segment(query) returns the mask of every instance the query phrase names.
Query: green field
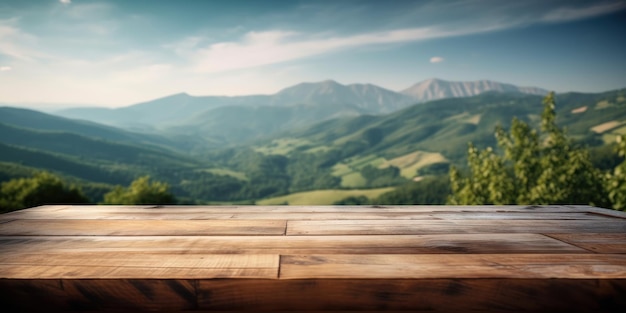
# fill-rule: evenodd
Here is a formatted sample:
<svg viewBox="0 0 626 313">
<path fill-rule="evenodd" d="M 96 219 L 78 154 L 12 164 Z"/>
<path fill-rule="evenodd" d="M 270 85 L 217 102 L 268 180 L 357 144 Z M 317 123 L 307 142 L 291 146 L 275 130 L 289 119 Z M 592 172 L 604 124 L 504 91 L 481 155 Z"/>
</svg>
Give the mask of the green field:
<svg viewBox="0 0 626 313">
<path fill-rule="evenodd" d="M 303 139 L 286 138 L 274 140 L 269 144 L 261 147 L 257 147 L 253 150 L 268 155 L 286 155 L 295 149 L 304 146 L 310 145 L 311 143 L 310 141 Z"/>
<path fill-rule="evenodd" d="M 436 163 L 447 162 L 447 160 L 442 154 L 438 153 L 429 152 L 421 151 L 415 151 L 415 152 L 404 155 L 385 162 L 378 167 L 383 168 L 390 166 L 394 166 L 400 168 L 400 174 L 404 177 L 410 179 L 416 176 L 418 169 L 427 165 Z"/>
<path fill-rule="evenodd" d="M 367 180 L 364 178 L 360 172 L 354 172 L 341 176 L 341 184 L 339 184 L 343 187 L 352 188 L 356 188 L 363 187 L 367 184 Z"/>
<path fill-rule="evenodd" d="M 364 177 L 360 174 L 360 170 L 364 167 L 369 165 L 377 168 L 387 160 L 374 154 L 361 157 L 350 158 L 341 163 L 337 163 L 333 168 L 332 176 L 341 177 L 341 187 L 354 188 L 364 187 L 367 182 Z"/>
<path fill-rule="evenodd" d="M 226 176 L 230 176 L 244 181 L 249 181 L 249 179 L 245 174 L 245 173 L 234 171 L 227 169 L 215 168 L 211 168 L 213 169 L 205 169 L 204 171 L 212 173 L 218 175 Z"/>
<path fill-rule="evenodd" d="M 377 197 L 382 194 L 393 190 L 395 187 L 386 187 L 388 188 L 368 189 L 340 190 L 332 189 L 334 190 L 320 190 L 296 193 L 283 196 L 260 200 L 255 203 L 258 205 L 277 205 L 281 204 L 298 205 L 328 205 L 351 196 L 366 196 L 371 199 Z"/>
</svg>

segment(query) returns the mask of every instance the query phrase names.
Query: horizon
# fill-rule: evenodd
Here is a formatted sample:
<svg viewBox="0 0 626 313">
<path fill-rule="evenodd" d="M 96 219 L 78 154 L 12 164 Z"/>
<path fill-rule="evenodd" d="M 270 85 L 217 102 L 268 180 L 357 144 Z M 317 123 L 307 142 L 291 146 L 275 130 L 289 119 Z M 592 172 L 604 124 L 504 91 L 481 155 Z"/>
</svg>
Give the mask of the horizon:
<svg viewBox="0 0 626 313">
<path fill-rule="evenodd" d="M 461 83 L 487 81 L 503 84 L 511 84 L 506 82 L 500 82 L 488 79 L 482 79 L 471 81 L 460 81 L 446 80 L 438 78 L 430 78 L 418 82 L 400 90 L 393 90 L 385 88 L 381 86 L 364 82 L 360 82 L 345 84 L 333 79 L 327 79 L 319 81 L 309 82 L 301 82 L 287 86 L 271 94 L 257 94 L 227 95 L 214 94 L 200 95 L 191 94 L 187 92 L 180 92 L 149 99 L 142 101 L 123 105 L 115 106 L 84 104 L 34 103 L 0 103 L 0 107 L 10 107 L 30 109 L 52 114 L 58 112 L 68 109 L 97 108 L 106 108 L 111 109 L 124 108 L 145 103 L 149 103 L 161 99 L 182 95 L 186 95 L 192 97 L 224 97 L 267 96 L 272 96 L 278 94 L 283 90 L 303 84 L 320 84 L 326 82 L 333 82 L 342 86 L 361 85 L 372 85 L 376 87 L 383 88 L 395 92 L 400 93 L 404 90 L 419 84 L 434 80 L 455 83 Z M 579 91 L 571 90 L 570 91 L 556 92 L 556 95 L 570 93 L 579 93 Z M 592 93 L 598 93 L 609 92 L 615 90 L 626 89 L 626 85 L 624 87 Z M 534 88 L 545 89 L 538 86 L 519 86 L 515 85 L 513 86 L 524 88 Z M 545 90 L 551 93 L 552 90 Z M 438 100 L 434 99 L 425 102 Z"/>
<path fill-rule="evenodd" d="M 432 1 L 398 1 L 388 4 L 372 1 L 348 1 L 337 3 L 326 1 L 271 1 L 262 3 L 247 1 L 229 4 L 215 2 L 187 3 L 183 6 L 166 1 L 122 1 L 39 0 L 35 1 L 6 1 L 0 5 L 0 103 L 40 109 L 55 109 L 81 106 L 122 107 L 182 93 L 198 96 L 217 96 L 268 95 L 302 82 L 318 82 L 330 79 L 344 85 L 368 83 L 394 91 L 403 90 L 421 81 L 434 78 L 450 81 L 469 81 L 488 80 L 526 87 L 536 87 L 559 92 L 578 92 L 593 93 L 624 88 L 626 84 L 626 45 L 620 32 L 626 25 L 626 1 L 527 1 L 523 3 L 503 3 L 491 0 L 438 2 Z"/>
</svg>

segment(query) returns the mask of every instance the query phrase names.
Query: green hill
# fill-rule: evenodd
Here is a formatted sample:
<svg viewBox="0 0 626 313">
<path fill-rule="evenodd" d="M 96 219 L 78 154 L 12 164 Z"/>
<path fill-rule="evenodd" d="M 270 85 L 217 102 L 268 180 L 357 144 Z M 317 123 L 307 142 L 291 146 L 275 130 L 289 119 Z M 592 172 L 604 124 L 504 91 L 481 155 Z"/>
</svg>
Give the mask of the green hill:
<svg viewBox="0 0 626 313">
<path fill-rule="evenodd" d="M 445 99 L 416 105 L 391 114 L 379 116 L 364 116 L 331 120 L 297 131 L 291 131 L 287 138 L 296 138 L 310 142 L 310 148 L 321 146 L 340 151 L 347 157 L 358 155 L 377 155 L 388 159 L 397 157 L 418 151 L 437 152 L 441 153 L 450 160 L 458 161 L 464 158 L 468 140 L 480 147 L 495 145 L 494 128 L 499 124 L 508 127 L 512 118 L 516 117 L 536 125 L 542 106 L 542 97 L 518 94 L 486 93 L 474 97 Z M 557 95 L 558 123 L 566 127 L 570 135 L 593 145 L 599 145 L 602 133 L 623 132 L 622 126 L 626 125 L 626 89 L 596 94 L 578 94 L 570 93 Z M 602 132 L 594 132 L 591 128 L 615 120 L 614 126 Z M 573 111 L 582 107 L 588 107 L 582 112 Z"/>
<path fill-rule="evenodd" d="M 151 134 L 136 133 L 88 121 L 70 119 L 27 109 L 7 107 L 0 107 L 0 123 L 17 127 L 45 131 L 54 131 L 71 133 L 105 140 L 135 144 L 139 143 L 163 147 L 181 149 L 185 149 L 185 142 Z"/>
</svg>

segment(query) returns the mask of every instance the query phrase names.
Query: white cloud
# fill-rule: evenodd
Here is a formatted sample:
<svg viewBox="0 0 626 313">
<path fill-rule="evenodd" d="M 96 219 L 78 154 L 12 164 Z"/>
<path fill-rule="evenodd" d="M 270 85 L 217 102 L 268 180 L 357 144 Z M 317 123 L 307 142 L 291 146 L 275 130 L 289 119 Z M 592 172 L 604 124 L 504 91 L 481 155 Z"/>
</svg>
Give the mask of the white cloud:
<svg viewBox="0 0 626 313">
<path fill-rule="evenodd" d="M 444 58 L 437 56 L 435 56 L 430 58 L 430 63 L 439 63 L 444 61 Z"/>
<path fill-rule="evenodd" d="M 586 7 L 572 8 L 568 7 L 562 8 L 558 8 L 542 16 L 540 21 L 551 23 L 564 22 L 589 18 L 619 11 L 626 8 L 626 2 L 620 1 L 615 2 L 610 2 L 598 4 Z"/>
<path fill-rule="evenodd" d="M 59 0 L 59 2 L 65 5 L 71 4 L 71 0 Z"/>
<path fill-rule="evenodd" d="M 0 66 L 0 71 L 8 71 L 12 70 L 12 67 L 10 66 Z"/>
<path fill-rule="evenodd" d="M 249 32 L 238 42 L 221 42 L 212 44 L 204 48 L 199 48 L 186 53 L 180 53 L 180 46 L 177 52 L 184 55 L 189 55 L 192 63 L 193 70 L 198 72 L 213 73 L 242 69 L 284 62 L 361 46 L 392 43 L 399 43 L 454 36 L 489 31 L 500 26 L 487 25 L 471 28 L 446 30 L 441 28 L 429 27 L 403 29 L 381 32 L 366 33 L 341 37 L 319 38 L 322 36 L 307 36 L 299 33 L 282 31 Z"/>
</svg>

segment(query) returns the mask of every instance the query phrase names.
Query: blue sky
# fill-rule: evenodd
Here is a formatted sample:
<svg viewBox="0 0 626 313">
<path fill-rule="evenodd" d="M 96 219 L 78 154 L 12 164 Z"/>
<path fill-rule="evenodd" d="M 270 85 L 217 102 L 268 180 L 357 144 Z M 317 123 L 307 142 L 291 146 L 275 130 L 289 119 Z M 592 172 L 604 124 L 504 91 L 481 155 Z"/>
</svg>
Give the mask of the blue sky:
<svg viewBox="0 0 626 313">
<path fill-rule="evenodd" d="M 502 1 L 498 0 L 394 1 L 265 1 L 53 0 L 1 0 L 0 5 L 0 103 L 27 104 L 123 106 L 180 92 L 187 92 L 193 95 L 225 95 L 270 94 L 298 82 L 334 79 L 341 83 L 371 83 L 393 90 L 401 90 L 419 81 L 434 77 L 449 80 L 469 80 L 488 79 L 526 86 L 536 86 L 560 92 L 570 91 L 597 92 L 626 87 L 626 0 L 598 1 L 548 0 Z"/>
</svg>

